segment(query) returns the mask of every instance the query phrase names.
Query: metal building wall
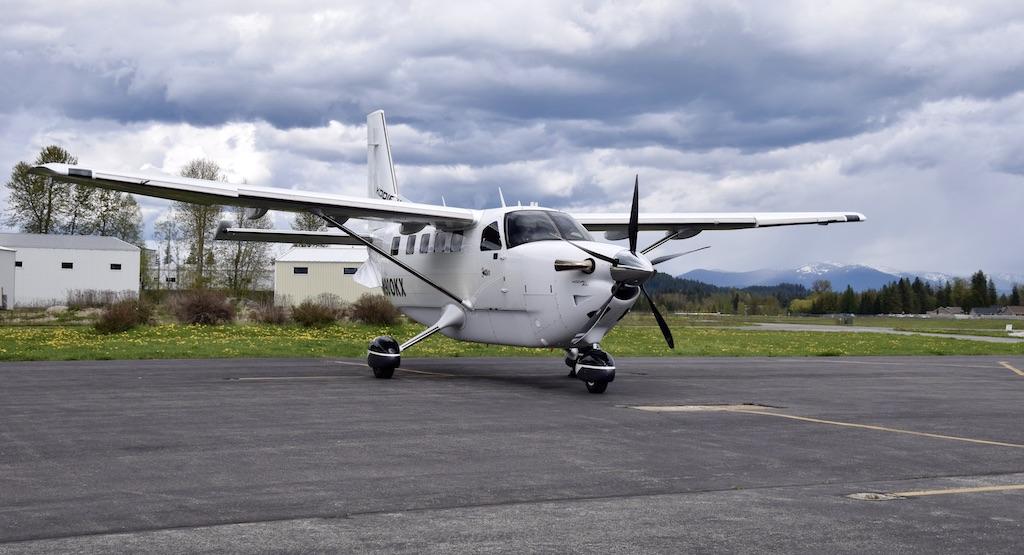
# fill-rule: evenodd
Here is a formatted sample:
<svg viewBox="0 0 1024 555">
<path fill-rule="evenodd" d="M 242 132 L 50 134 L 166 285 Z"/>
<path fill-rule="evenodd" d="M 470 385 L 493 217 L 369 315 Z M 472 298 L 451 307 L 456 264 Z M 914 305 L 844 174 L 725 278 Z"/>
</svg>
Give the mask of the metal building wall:
<svg viewBox="0 0 1024 555">
<path fill-rule="evenodd" d="M 0 248 L 0 309 L 12 309 L 14 305 L 15 293 L 15 266 L 16 254 L 14 250 Z"/>
<path fill-rule="evenodd" d="M 16 269 L 17 290 L 15 300 L 15 306 L 41 306 L 66 303 L 69 290 L 89 290 L 139 293 L 140 251 L 110 250 L 49 249 L 21 247 L 17 249 L 16 258 L 22 265 Z M 72 262 L 73 268 L 63 270 L 61 266 L 65 262 Z M 121 264 L 121 270 L 111 270 L 110 264 Z"/>
<path fill-rule="evenodd" d="M 277 261 L 275 265 L 275 278 L 274 282 L 275 302 L 282 305 L 293 306 L 299 304 L 307 299 L 314 299 L 322 294 L 335 294 L 344 302 L 353 302 L 366 292 L 380 294 L 380 288 L 370 289 L 356 283 L 351 274 L 345 275 L 344 268 L 358 268 L 362 263 L 350 262 L 307 262 Z M 308 274 L 294 274 L 294 267 L 308 267 Z"/>
</svg>

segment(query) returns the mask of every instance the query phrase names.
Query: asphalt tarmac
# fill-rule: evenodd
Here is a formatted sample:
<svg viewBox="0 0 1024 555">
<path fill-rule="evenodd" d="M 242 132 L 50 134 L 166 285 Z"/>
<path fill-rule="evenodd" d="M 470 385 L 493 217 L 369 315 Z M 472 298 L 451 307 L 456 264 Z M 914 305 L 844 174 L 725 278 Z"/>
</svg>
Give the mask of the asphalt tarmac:
<svg viewBox="0 0 1024 555">
<path fill-rule="evenodd" d="M 1021 553 L 1024 549 L 1024 358 L 984 357 L 618 359 L 618 376 L 605 395 L 591 395 L 555 357 L 528 359 L 407 359 L 393 381 L 375 380 L 359 360 L 254 360 L 9 363 L 0 365 L 0 553 L 119 552 L 604 552 Z"/>
</svg>

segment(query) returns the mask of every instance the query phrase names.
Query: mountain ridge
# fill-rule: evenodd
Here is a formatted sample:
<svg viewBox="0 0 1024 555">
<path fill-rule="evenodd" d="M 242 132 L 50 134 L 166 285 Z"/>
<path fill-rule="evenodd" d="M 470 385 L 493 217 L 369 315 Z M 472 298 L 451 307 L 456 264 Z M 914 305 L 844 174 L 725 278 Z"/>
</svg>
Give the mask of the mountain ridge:
<svg viewBox="0 0 1024 555">
<path fill-rule="evenodd" d="M 878 289 L 887 284 L 905 277 L 912 280 L 917 277 L 934 285 L 940 285 L 959 276 L 935 271 L 908 272 L 857 264 L 844 264 L 833 262 L 818 262 L 791 269 L 761 269 L 742 272 L 728 271 L 699 268 L 677 275 L 678 278 L 699 281 L 722 287 L 731 287 L 770 286 L 782 283 L 794 283 L 810 288 L 815 281 L 822 279 L 830 281 L 833 289 L 839 291 L 844 290 L 848 285 L 858 292 L 870 289 Z M 1024 283 L 1024 275 L 1006 274 L 987 274 L 995 283 L 1000 292 L 1009 292 L 1015 283 Z"/>
</svg>

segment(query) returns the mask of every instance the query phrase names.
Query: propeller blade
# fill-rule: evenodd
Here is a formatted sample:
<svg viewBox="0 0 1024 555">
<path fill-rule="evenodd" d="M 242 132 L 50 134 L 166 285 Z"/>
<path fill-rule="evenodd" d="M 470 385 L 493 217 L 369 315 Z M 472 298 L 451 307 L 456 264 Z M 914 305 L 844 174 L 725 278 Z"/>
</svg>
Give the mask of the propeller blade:
<svg viewBox="0 0 1024 555">
<path fill-rule="evenodd" d="M 657 265 L 663 262 L 679 257 L 696 252 L 710 248 L 710 245 L 684 252 L 667 255 L 660 256 L 652 259 L 650 261 L 652 265 Z"/>
<path fill-rule="evenodd" d="M 596 258 L 612 264 L 617 264 L 617 259 L 602 254 L 591 250 L 581 246 L 571 241 L 565 241 L 571 244 L 582 251 Z"/>
<path fill-rule="evenodd" d="M 649 305 L 667 343 L 670 349 L 674 349 L 674 340 L 670 329 L 645 288 L 641 284 L 640 289 L 647 300 Z"/>
<path fill-rule="evenodd" d="M 636 176 L 628 228 L 629 248 L 630 252 L 634 254 L 636 253 L 638 234 L 638 198 L 639 194 L 638 189 L 638 174 Z"/>
</svg>

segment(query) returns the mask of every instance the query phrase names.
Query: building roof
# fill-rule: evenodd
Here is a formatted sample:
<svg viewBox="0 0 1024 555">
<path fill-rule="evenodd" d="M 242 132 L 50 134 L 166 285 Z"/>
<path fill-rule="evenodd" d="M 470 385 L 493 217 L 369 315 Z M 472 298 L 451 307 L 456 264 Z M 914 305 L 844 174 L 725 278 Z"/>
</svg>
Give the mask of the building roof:
<svg viewBox="0 0 1024 555">
<path fill-rule="evenodd" d="M 971 312 L 972 315 L 995 315 L 999 313 L 1000 309 L 998 306 L 993 306 L 991 307 L 977 307 L 972 309 Z"/>
<path fill-rule="evenodd" d="M 139 247 L 130 244 L 116 237 L 84 235 L 30 234 L 26 233 L 0 233 L 0 246 L 19 248 L 54 249 L 89 250 L 139 251 Z"/>
<path fill-rule="evenodd" d="M 1020 315 L 1024 316 L 1024 306 L 1005 306 L 1002 311 L 1003 314 L 1016 315 Z"/>
<path fill-rule="evenodd" d="M 368 259 L 367 248 L 359 246 L 339 246 L 335 247 L 294 247 L 276 259 L 276 262 L 325 262 L 348 263 L 363 263 Z"/>
</svg>

